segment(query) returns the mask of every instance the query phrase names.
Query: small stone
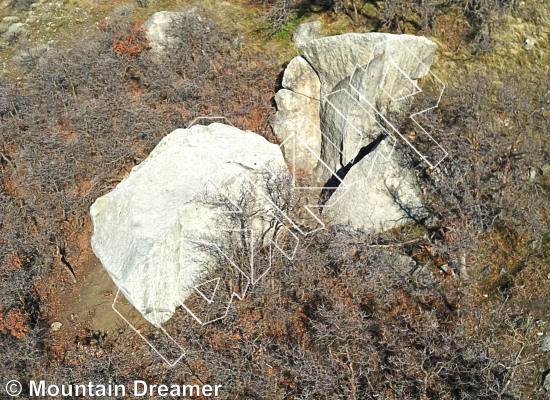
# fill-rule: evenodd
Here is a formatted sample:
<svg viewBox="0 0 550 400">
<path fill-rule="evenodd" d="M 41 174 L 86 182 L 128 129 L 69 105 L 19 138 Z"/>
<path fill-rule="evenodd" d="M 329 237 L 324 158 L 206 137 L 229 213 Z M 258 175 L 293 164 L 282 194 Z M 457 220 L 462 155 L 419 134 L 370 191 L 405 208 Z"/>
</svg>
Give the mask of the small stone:
<svg viewBox="0 0 550 400">
<path fill-rule="evenodd" d="M 301 24 L 297 27 L 292 36 L 291 40 L 299 46 L 305 44 L 310 41 L 318 38 L 320 33 L 321 27 L 321 21 L 312 21 L 314 22 L 309 22 Z"/>
<path fill-rule="evenodd" d="M 533 48 L 535 44 L 535 43 L 532 39 L 528 38 L 527 37 L 524 41 L 524 48 L 525 50 L 529 50 Z"/>
<path fill-rule="evenodd" d="M 62 323 L 56 321 L 51 324 L 51 330 L 53 331 L 57 331 L 62 327 Z"/>
<path fill-rule="evenodd" d="M 20 18 L 16 16 L 7 16 L 2 19 L 2 23 L 9 25 L 20 22 Z"/>
<path fill-rule="evenodd" d="M 550 176 L 550 164 L 544 164 L 540 169 L 541 174 L 546 176 Z"/>
<path fill-rule="evenodd" d="M 178 49 L 182 43 L 182 38 L 173 30 L 182 24 L 191 25 L 198 22 L 202 22 L 202 19 L 196 11 L 196 6 L 185 11 L 179 12 L 160 11 L 155 13 L 148 18 L 143 25 L 143 27 L 149 40 L 152 52 L 164 56 L 169 56 L 171 52 Z M 207 24 L 202 24 L 207 31 Z"/>
<path fill-rule="evenodd" d="M 547 373 L 543 383 L 543 388 L 548 392 L 550 392 L 550 372 L 548 373 Z"/>
<path fill-rule="evenodd" d="M 441 271 L 447 275 L 453 275 L 453 270 L 450 268 L 448 264 L 442 264 L 444 265 L 440 265 L 439 268 Z"/>
<path fill-rule="evenodd" d="M 546 322 L 542 320 L 539 319 L 535 321 L 535 325 L 538 327 L 543 327 L 541 326 L 545 325 Z"/>
<path fill-rule="evenodd" d="M 501 267 L 499 271 L 499 275 L 502 276 L 506 275 L 507 271 L 506 270 L 504 267 Z"/>
<path fill-rule="evenodd" d="M 550 351 L 550 334 L 547 334 L 543 339 L 542 341 L 541 348 L 544 352 L 546 352 Z"/>
<path fill-rule="evenodd" d="M 236 48 L 240 47 L 240 46 L 242 42 L 244 37 L 242 35 L 238 35 L 232 42 L 232 46 Z"/>
<path fill-rule="evenodd" d="M 490 266 L 486 266 L 483 270 L 483 272 L 482 272 L 484 276 L 486 276 L 490 274 L 491 272 L 491 268 Z"/>
<path fill-rule="evenodd" d="M 431 215 L 424 221 L 424 225 L 426 229 L 430 230 L 432 229 L 436 229 L 440 227 L 440 220 L 436 217 L 437 216 Z"/>
<path fill-rule="evenodd" d="M 536 172 L 534 168 L 529 167 L 528 170 L 527 175 L 530 181 L 533 181 L 536 177 Z"/>
<path fill-rule="evenodd" d="M 12 23 L 6 26 L 3 21 L 0 25 L 0 48 L 6 48 L 10 46 L 22 37 L 26 37 L 27 33 L 23 23 L 20 22 Z"/>
</svg>

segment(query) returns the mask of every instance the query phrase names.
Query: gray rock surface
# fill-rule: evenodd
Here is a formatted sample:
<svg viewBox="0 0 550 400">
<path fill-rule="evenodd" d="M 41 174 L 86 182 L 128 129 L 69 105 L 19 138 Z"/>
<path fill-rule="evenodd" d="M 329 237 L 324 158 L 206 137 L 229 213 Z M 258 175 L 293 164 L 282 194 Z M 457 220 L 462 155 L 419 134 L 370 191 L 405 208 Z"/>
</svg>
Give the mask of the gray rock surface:
<svg viewBox="0 0 550 400">
<path fill-rule="evenodd" d="M 51 330 L 53 331 L 57 331 L 61 328 L 63 324 L 60 322 L 56 321 L 51 324 Z"/>
<path fill-rule="evenodd" d="M 550 351 L 550 334 L 547 334 L 543 339 L 541 345 L 541 349 L 545 352 L 546 352 Z"/>
<path fill-rule="evenodd" d="M 526 38 L 525 40 L 524 38 L 524 49 L 527 50 L 531 50 L 535 45 L 535 41 L 530 38 Z"/>
<path fill-rule="evenodd" d="M 161 56 L 179 47 L 180 39 L 174 33 L 174 29 L 176 29 L 179 22 L 186 18 L 196 18 L 200 23 L 203 19 L 196 11 L 196 7 L 192 8 L 181 12 L 167 11 L 162 11 L 154 13 L 147 19 L 143 25 L 148 37 L 152 52 Z"/>
<path fill-rule="evenodd" d="M 302 58 L 310 65 L 320 81 L 319 128 L 322 133 L 314 135 L 305 130 L 298 130 L 297 115 L 289 113 L 281 107 L 272 125 L 278 137 L 285 138 L 297 130 L 312 140 L 320 140 L 319 154 L 308 152 L 307 167 L 316 164 L 313 175 L 318 184 L 338 188 L 332 191 L 329 199 L 325 203 L 325 217 L 329 223 L 348 225 L 370 233 L 382 231 L 410 222 L 412 217 L 419 218 L 426 216 L 421 194 L 413 171 L 409 169 L 402 149 L 395 146 L 397 134 L 392 130 L 392 126 L 399 126 L 410 108 L 412 97 L 420 93 L 417 80 L 427 74 L 437 46 L 427 38 L 408 35 L 395 35 L 379 33 L 358 34 L 354 33 L 312 40 L 299 46 L 301 58 L 294 59 L 285 73 L 287 87 L 298 88 L 302 93 L 306 92 L 298 82 L 301 76 L 312 76 L 295 72 L 309 69 L 303 66 Z M 356 158 L 361 150 L 377 143 L 375 150 L 362 159 Z M 302 100 L 302 114 L 314 115 L 313 105 Z M 382 134 L 390 134 L 385 140 Z M 294 152 L 301 157 L 303 152 Z"/>
<path fill-rule="evenodd" d="M 408 171 L 404 170 L 394 158 L 387 160 L 377 157 L 372 152 L 356 166 L 352 168 L 326 204 L 325 215 L 326 221 L 332 224 L 347 225 L 368 233 L 374 233 L 388 230 L 411 221 L 407 213 L 419 217 L 425 215 L 422 199 L 415 180 Z"/>
<path fill-rule="evenodd" d="M 318 74 L 321 81 L 321 97 L 346 85 L 358 65 L 364 68 L 370 60 L 374 50 L 376 50 L 373 57 L 384 64 L 377 63 L 375 67 L 378 71 L 393 61 L 408 74 L 424 76 L 426 72 L 408 53 L 403 51 L 406 48 L 428 66 L 432 63 L 434 54 L 437 47 L 435 43 L 424 37 L 411 35 L 399 35 L 373 32 L 364 34 L 354 33 L 325 37 L 311 41 L 304 45 L 299 46 L 300 53 Z M 387 78 L 387 84 L 392 85 L 391 80 Z M 397 40 L 404 45 L 399 47 Z M 381 83 L 379 79 L 374 83 Z M 372 76 L 371 81 L 377 76 Z M 370 88 L 376 88 L 376 84 Z"/>
<path fill-rule="evenodd" d="M 320 201 L 324 206 L 324 217 L 328 223 L 346 225 L 370 233 L 387 230 L 427 216 L 414 171 L 410 169 L 405 153 L 397 141 L 400 135 L 396 127 L 400 127 L 411 107 L 413 96 L 424 95 L 417 80 L 428 74 L 437 46 L 425 37 L 379 33 L 351 33 L 301 42 L 299 48 L 301 56 L 292 60 L 283 74 L 283 88 L 275 97 L 278 110 L 271 123 L 274 133 L 283 142 L 287 161 L 294 166 L 311 172 L 312 181 L 325 189 Z M 300 137 L 298 141 L 290 139 Z"/>
<path fill-rule="evenodd" d="M 303 23 L 298 26 L 293 33 L 291 40 L 299 46 L 307 43 L 311 40 L 318 38 L 320 33 L 321 27 L 321 21 L 313 21 L 311 22 Z"/>
<path fill-rule="evenodd" d="M 284 144 L 284 149 L 285 157 L 293 167 L 307 171 L 311 171 L 315 168 L 317 164 L 321 146 L 321 134 L 319 128 L 319 101 L 310 97 L 299 94 L 287 89 L 281 89 L 275 96 L 278 111 L 271 121 L 271 125 L 274 133 Z"/>
<path fill-rule="evenodd" d="M 292 59 L 287 66 L 284 72 L 282 83 L 283 88 L 287 89 L 299 94 L 318 100 L 320 100 L 320 80 L 316 73 L 307 61 L 303 57 L 299 56 Z"/>
<path fill-rule="evenodd" d="M 324 165 L 319 163 L 316 171 L 319 180 L 327 182 L 335 172 L 339 173 L 346 167 L 352 165 L 341 184 L 326 204 L 326 218 L 334 224 L 345 224 L 369 233 L 386 230 L 411 222 L 411 217 L 420 218 L 426 215 L 421 196 L 413 171 L 409 169 L 401 147 L 394 147 L 396 134 L 389 126 L 399 126 L 410 107 L 410 97 L 417 89 L 415 80 L 427 74 L 436 48 L 434 43 L 423 37 L 372 33 L 368 34 L 350 34 L 315 40 L 300 48 L 302 54 L 317 72 L 321 82 L 321 125 L 324 137 L 321 149 Z M 360 161 L 355 160 L 362 149 L 380 139 L 382 133 L 392 135 L 381 141 L 379 145 Z"/>
<path fill-rule="evenodd" d="M 322 145 L 322 152 L 325 156 L 324 160 L 335 172 L 354 158 L 360 148 L 374 140 L 381 131 L 381 127 L 375 118 L 369 105 L 364 100 L 375 106 L 384 117 L 397 124 L 410 106 L 409 98 L 402 98 L 415 91 L 413 81 L 427 74 L 437 46 L 426 38 L 409 35 L 395 35 L 379 33 L 351 34 L 327 37 L 311 41 L 306 45 L 300 47 L 300 52 L 318 74 L 321 84 L 321 126 L 326 139 Z M 326 180 L 331 176 L 326 169 L 319 169 L 318 173 L 322 180 Z M 408 78 L 399 71 L 400 69 L 407 74 Z M 391 97 L 402 100 L 393 101 Z"/>
<path fill-rule="evenodd" d="M 284 73 L 282 83 L 283 89 L 278 92 L 275 97 L 278 111 L 271 121 L 271 125 L 274 133 L 284 144 L 285 157 L 293 167 L 307 171 L 312 171 L 316 166 L 319 158 L 321 145 L 321 134 L 319 128 L 319 104 L 320 82 L 318 76 L 308 63 L 301 57 L 295 57 L 288 65 Z"/>
<path fill-rule="evenodd" d="M 530 181 L 534 181 L 536 178 L 537 172 L 536 174 L 536 169 L 532 167 L 529 167 L 527 170 L 527 177 Z"/>
<path fill-rule="evenodd" d="M 265 187 L 266 175 L 265 164 L 272 171 L 282 176 L 289 174 L 280 149 L 255 133 L 216 123 L 208 126 L 196 125 L 188 129 L 179 129 L 166 136 L 143 162 L 132 169 L 131 173 L 110 192 L 96 200 L 90 209 L 94 228 L 91 247 L 115 283 L 133 305 L 148 321 L 158 326 L 170 318 L 178 307 L 220 262 L 211 249 L 235 246 L 227 241 L 227 230 L 237 228 L 216 199 L 222 194 L 229 202 L 242 197 L 244 186 L 251 187 L 255 197 Z M 272 217 L 269 206 L 250 219 L 248 226 L 257 238 L 265 234 L 264 241 L 255 240 L 261 246 L 272 232 L 269 227 Z"/>
</svg>

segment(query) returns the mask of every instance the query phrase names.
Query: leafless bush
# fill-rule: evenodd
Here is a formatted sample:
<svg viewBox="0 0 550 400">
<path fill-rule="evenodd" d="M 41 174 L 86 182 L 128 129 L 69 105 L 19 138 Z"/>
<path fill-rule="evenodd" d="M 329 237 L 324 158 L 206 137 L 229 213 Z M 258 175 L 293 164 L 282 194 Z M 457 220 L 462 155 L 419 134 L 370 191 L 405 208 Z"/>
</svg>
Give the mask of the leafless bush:
<svg viewBox="0 0 550 400">
<path fill-rule="evenodd" d="M 428 184 L 426 188 L 433 212 L 440 219 L 439 244 L 441 251 L 458 266 L 458 254 L 462 252 L 472 253 L 483 238 L 496 232 L 512 239 L 516 235 L 536 235 L 544 231 L 543 219 L 545 190 L 536 179 L 529 178 L 528 171 L 542 164 L 546 156 L 547 140 L 543 132 L 548 130 L 548 122 L 543 113 L 542 100 L 545 87 L 527 83 L 517 76 L 507 76 L 500 84 L 491 73 L 475 73 L 461 78 L 459 82 L 447 88 L 444 100 L 439 109 L 427 114 L 425 119 L 419 122 L 428 130 L 450 154 L 436 171 L 427 171 L 424 177 Z"/>
<path fill-rule="evenodd" d="M 359 24 L 376 22 L 376 29 L 397 33 L 422 32 L 434 32 L 441 16 L 453 12 L 462 17 L 470 25 L 470 29 L 465 39 L 469 39 L 474 52 L 486 52 L 492 50 L 492 39 L 491 34 L 494 26 L 502 15 L 513 10 L 514 2 L 510 0 L 492 0 L 488 1 L 466 0 L 441 0 L 409 1 L 387 0 L 380 2 L 375 2 L 368 0 L 309 0 L 304 1 L 290 0 L 261 0 L 255 2 L 269 5 L 269 10 L 267 14 L 273 34 L 282 28 L 293 16 L 309 12 L 324 12 L 328 11 L 349 16 L 354 23 Z"/>
<path fill-rule="evenodd" d="M 235 309 L 224 320 L 196 329 L 186 329 L 179 338 L 189 350 L 186 359 L 202 380 L 217 379 L 226 383 L 226 391 L 232 395 L 255 399 L 291 396 L 297 398 L 370 398 L 381 395 L 393 398 L 450 398 L 493 399 L 496 392 L 503 396 L 515 391 L 515 382 L 507 383 L 513 370 L 519 371 L 525 365 L 490 351 L 498 342 L 492 342 L 489 335 L 475 337 L 474 326 L 482 330 L 497 323 L 505 329 L 517 330 L 514 314 L 507 315 L 508 309 L 503 307 L 494 320 L 481 322 L 482 317 L 462 310 L 471 300 L 456 288 L 442 289 L 439 285 L 417 280 L 406 272 L 405 264 L 386 250 L 374 248 L 352 234 L 340 230 L 320 233 L 304 240 L 293 260 L 281 258 L 262 282 L 252 288 L 247 300 L 234 305 Z"/>
<path fill-rule="evenodd" d="M 7 3 L 7 7 L 9 7 L 13 8 L 18 11 L 25 11 L 29 10 L 32 5 L 37 1 L 35 0 L 9 0 Z"/>
<path fill-rule="evenodd" d="M 268 100 L 272 95 L 270 68 L 266 58 L 259 53 L 245 54 L 231 48 L 228 33 L 216 25 L 204 23 L 202 27 L 210 26 L 210 31 L 188 27 L 181 34 L 187 46 L 173 64 L 159 65 L 145 50 L 131 60 L 117 55 L 113 49 L 113 39 L 133 22 L 126 8 L 102 23 L 97 31 L 84 38 L 75 38 L 66 47 L 28 53 L 24 60 L 25 76 L 17 85 L 0 78 L 0 228 L 0 261 L 2 268 L 0 315 L 14 315 L 14 333 L 22 338 L 15 337 L 5 328 L 2 333 L 2 350 L 11 360 L 3 371 L 30 376 L 35 364 L 26 361 L 29 356 L 39 353 L 46 358 L 45 320 L 49 299 L 54 300 L 57 289 L 65 284 L 59 280 L 60 255 L 70 262 L 82 251 L 82 244 L 68 240 L 69 234 L 86 230 L 89 206 L 95 199 L 112 188 L 129 168 L 144 159 L 160 139 L 174 129 L 187 126 L 195 117 L 210 113 L 227 116 L 236 126 L 267 133 L 267 119 L 271 111 Z"/>
<path fill-rule="evenodd" d="M 141 7 L 145 8 L 149 6 L 154 0 L 136 0 L 136 4 L 140 7 Z"/>
</svg>

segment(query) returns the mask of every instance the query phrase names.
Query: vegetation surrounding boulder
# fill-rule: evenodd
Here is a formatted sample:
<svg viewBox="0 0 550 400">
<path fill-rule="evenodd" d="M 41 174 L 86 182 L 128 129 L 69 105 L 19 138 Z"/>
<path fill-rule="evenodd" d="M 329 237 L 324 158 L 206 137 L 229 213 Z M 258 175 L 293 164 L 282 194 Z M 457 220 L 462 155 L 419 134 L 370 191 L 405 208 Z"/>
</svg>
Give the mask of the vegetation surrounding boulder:
<svg viewBox="0 0 550 400">
<path fill-rule="evenodd" d="M 137 379 L 156 384 L 222 384 L 221 398 L 263 399 L 362 398 L 463 399 L 547 398 L 549 388 L 550 352 L 545 351 L 550 321 L 550 288 L 549 177 L 550 87 L 548 83 L 550 13 L 545 1 L 347 1 L 241 0 L 233 2 L 205 1 L 163 2 L 139 0 L 136 8 L 126 0 L 107 2 L 80 0 L 65 2 L 7 0 L 0 9 L 0 19 L 23 24 L 27 33 L 0 50 L 2 69 L 0 80 L 0 291 L 0 383 L 16 379 L 23 383 L 24 398 L 31 378 L 56 382 L 129 384 Z M 417 120 L 449 155 L 433 169 L 412 150 L 406 157 L 430 216 L 387 231 L 365 235 L 338 223 L 311 232 L 321 189 L 284 191 L 289 185 L 273 185 L 272 193 L 284 197 L 287 215 L 300 224 L 283 223 L 276 238 L 281 250 L 260 246 L 253 262 L 266 275 L 248 291 L 246 299 L 233 302 L 224 319 L 203 326 L 181 308 L 159 329 L 126 309 L 134 330 L 110 308 L 118 291 L 93 255 L 90 243 L 93 231 L 89 210 L 94 201 L 114 189 L 173 130 L 195 124 L 198 117 L 209 116 L 201 124 L 226 118 L 241 131 L 254 131 L 269 148 L 282 144 L 268 124 L 276 110 L 272 101 L 280 87 L 318 102 L 279 73 L 299 52 L 290 37 L 297 26 L 316 19 L 322 22 L 321 37 L 374 32 L 425 36 L 438 45 L 430 70 L 447 85 L 438 107 Z M 177 19 L 172 37 L 179 39 L 167 58 L 159 58 L 142 22 L 161 10 L 183 14 L 195 6 L 195 17 Z M 421 150 L 431 146 L 410 121 L 397 114 L 395 121 L 404 137 Z M 436 80 L 427 75 L 419 80 L 428 97 L 416 97 L 410 106 L 414 111 L 434 106 L 430 99 L 440 91 Z M 220 285 L 226 300 L 247 282 L 235 268 Z M 172 368 L 159 355 L 183 350 L 186 355 Z M 250 257 L 236 245 L 235 266 L 249 266 Z M 305 186 L 309 172 L 291 169 L 296 187 Z M 275 100 L 296 108 L 295 97 L 279 95 Z M 205 300 L 190 296 L 185 305 L 193 310 Z M 180 347 L 172 348 L 166 331 Z"/>
</svg>

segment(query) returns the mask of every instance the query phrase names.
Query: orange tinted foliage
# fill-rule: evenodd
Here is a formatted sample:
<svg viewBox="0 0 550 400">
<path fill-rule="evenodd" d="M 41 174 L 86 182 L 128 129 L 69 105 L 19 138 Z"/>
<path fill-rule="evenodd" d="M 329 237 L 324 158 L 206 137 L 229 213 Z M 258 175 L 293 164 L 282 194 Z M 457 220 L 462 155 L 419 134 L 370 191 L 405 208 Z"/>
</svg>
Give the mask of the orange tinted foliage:
<svg viewBox="0 0 550 400">
<path fill-rule="evenodd" d="M 116 54 L 129 60 L 133 60 L 142 52 L 150 47 L 142 25 L 144 21 L 137 21 L 130 24 L 127 34 L 119 33 L 116 34 L 113 40 L 113 48 Z"/>
<path fill-rule="evenodd" d="M 22 264 L 23 261 L 22 256 L 19 255 L 14 251 L 6 257 L 6 265 L 8 269 L 17 269 L 21 268 Z M 29 261 L 27 258 L 27 262 Z"/>
<path fill-rule="evenodd" d="M 16 308 L 11 308 L 8 312 L 5 317 L 0 313 L 0 331 L 4 331 L 4 329 L 10 333 L 13 336 L 19 339 L 24 337 L 28 329 L 25 325 L 25 321 L 26 319 L 21 312 L 21 311 Z"/>
</svg>

